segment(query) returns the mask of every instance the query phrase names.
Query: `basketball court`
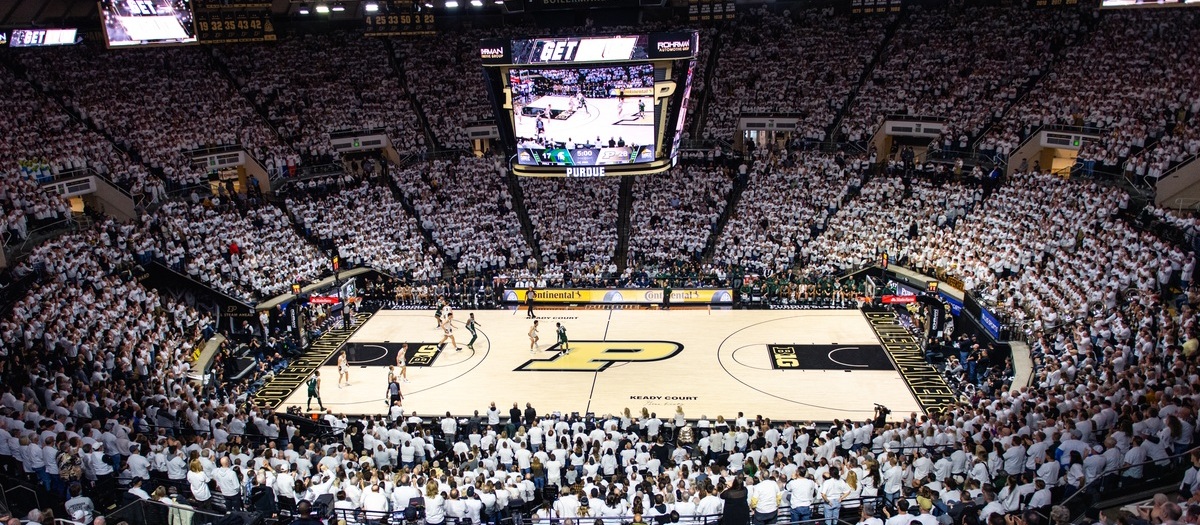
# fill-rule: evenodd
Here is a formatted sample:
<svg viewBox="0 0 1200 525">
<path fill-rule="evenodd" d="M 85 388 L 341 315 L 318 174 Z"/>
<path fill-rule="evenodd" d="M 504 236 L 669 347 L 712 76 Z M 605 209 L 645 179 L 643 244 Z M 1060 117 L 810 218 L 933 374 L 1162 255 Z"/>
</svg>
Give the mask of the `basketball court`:
<svg viewBox="0 0 1200 525">
<path fill-rule="evenodd" d="M 882 333 L 859 310 L 541 310 L 538 350 L 531 352 L 528 332 L 532 324 L 521 310 L 491 310 L 474 312 L 480 327 L 474 351 L 465 347 L 470 335 L 463 326 L 469 311 L 455 311 L 454 323 L 459 352 L 448 344 L 439 350 L 442 331 L 436 328 L 432 310 L 380 310 L 357 328 L 342 346 L 350 362 L 350 385 L 337 388 L 336 353 L 320 366 L 324 406 L 336 413 L 369 415 L 386 413 L 387 367 L 395 364 L 398 350 L 407 342 L 409 383 L 402 384 L 404 410 L 427 416 L 483 412 L 492 400 L 505 412 L 515 403 L 531 402 L 541 412 L 616 414 L 627 408 L 637 413 L 644 407 L 665 419 L 680 405 L 688 418 L 735 417 L 738 411 L 778 419 L 825 421 L 849 418 L 860 420 L 872 417 L 876 403 L 888 406 L 897 419 L 923 409 L 914 393 L 919 391 L 901 373 L 907 366 L 880 339 L 895 341 Z M 563 323 L 569 335 L 569 353 L 556 344 L 555 323 Z M 303 409 L 307 390 L 301 387 L 284 400 L 284 407 L 296 405 Z"/>
</svg>

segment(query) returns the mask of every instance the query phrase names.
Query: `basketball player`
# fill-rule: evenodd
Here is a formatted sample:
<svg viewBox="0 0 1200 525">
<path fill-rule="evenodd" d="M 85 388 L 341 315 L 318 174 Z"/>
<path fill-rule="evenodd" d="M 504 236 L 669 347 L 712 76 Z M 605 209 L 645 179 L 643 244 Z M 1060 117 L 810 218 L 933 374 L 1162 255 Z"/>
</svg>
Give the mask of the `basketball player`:
<svg viewBox="0 0 1200 525">
<path fill-rule="evenodd" d="M 443 312 L 445 304 L 443 298 L 438 298 L 436 302 L 435 317 L 436 324 L 436 328 L 441 328 L 443 324 Z"/>
<path fill-rule="evenodd" d="M 311 401 L 315 398 L 317 399 L 320 410 L 324 411 L 325 409 L 320 397 L 320 376 L 319 371 L 314 371 L 313 376 L 307 381 L 308 391 L 308 398 L 306 406 L 306 411 L 311 411 Z"/>
<path fill-rule="evenodd" d="M 530 351 L 531 353 L 535 352 L 536 347 L 538 339 L 538 321 L 534 319 L 534 322 L 528 333 L 531 342 Z"/>
<path fill-rule="evenodd" d="M 565 327 L 560 323 L 556 323 L 556 328 L 558 344 L 563 350 L 564 354 L 569 353 L 569 347 L 567 335 Z"/>
<path fill-rule="evenodd" d="M 444 323 L 451 323 L 453 320 L 453 308 L 444 297 L 443 299 L 443 307 L 442 311 L 444 320 Z"/>
<path fill-rule="evenodd" d="M 408 346 L 406 342 L 398 351 L 396 367 L 397 365 L 400 369 L 398 378 L 403 382 L 408 384 L 407 374 L 406 355 L 408 350 Z"/>
<path fill-rule="evenodd" d="M 618 93 L 618 116 L 623 112 L 623 106 L 625 98 L 625 89 L 621 88 Z"/>
<path fill-rule="evenodd" d="M 638 110 L 633 117 L 640 118 L 644 117 L 645 111 L 645 102 L 643 99 L 639 99 L 638 104 Z"/>
<path fill-rule="evenodd" d="M 338 380 L 338 388 L 341 388 L 343 381 L 346 386 L 349 386 L 349 372 L 348 359 L 345 351 L 344 350 L 339 354 L 338 361 L 338 371 L 339 375 Z"/>
<path fill-rule="evenodd" d="M 481 326 L 476 322 L 474 313 L 473 312 L 469 314 L 468 322 L 467 320 L 466 325 L 466 329 L 470 332 L 472 337 L 468 343 L 467 348 L 470 350 L 474 350 L 473 345 L 477 338 L 477 327 Z"/>
<path fill-rule="evenodd" d="M 442 325 L 443 333 L 444 335 L 438 345 L 440 347 L 449 339 L 456 351 L 461 351 L 461 348 L 458 347 L 454 337 L 452 325 L 448 319 Z"/>
<path fill-rule="evenodd" d="M 535 122 L 536 130 L 536 136 L 545 136 L 545 124 L 540 115 Z"/>
<path fill-rule="evenodd" d="M 580 109 L 584 110 L 590 116 L 590 111 L 587 106 L 586 99 L 581 91 L 578 95 L 578 100 Z"/>
</svg>

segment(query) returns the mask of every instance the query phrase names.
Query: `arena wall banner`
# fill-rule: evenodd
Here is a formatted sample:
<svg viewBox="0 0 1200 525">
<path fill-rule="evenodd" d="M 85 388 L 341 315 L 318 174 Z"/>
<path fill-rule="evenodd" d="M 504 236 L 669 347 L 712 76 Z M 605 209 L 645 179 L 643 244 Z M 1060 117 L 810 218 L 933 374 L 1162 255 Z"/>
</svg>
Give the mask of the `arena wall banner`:
<svg viewBox="0 0 1200 525">
<path fill-rule="evenodd" d="M 661 304 L 663 290 L 658 288 L 636 289 L 625 288 L 621 289 L 538 289 L 535 301 L 541 304 Z M 674 289 L 671 294 L 671 304 L 732 304 L 732 289 L 720 288 L 718 289 Z M 525 303 L 527 289 L 505 289 L 503 299 L 507 303 Z"/>
<path fill-rule="evenodd" d="M 956 317 L 960 315 L 964 307 L 963 301 L 955 298 L 943 290 L 939 290 L 938 294 L 940 299 L 942 300 L 951 307 L 951 314 Z"/>
</svg>

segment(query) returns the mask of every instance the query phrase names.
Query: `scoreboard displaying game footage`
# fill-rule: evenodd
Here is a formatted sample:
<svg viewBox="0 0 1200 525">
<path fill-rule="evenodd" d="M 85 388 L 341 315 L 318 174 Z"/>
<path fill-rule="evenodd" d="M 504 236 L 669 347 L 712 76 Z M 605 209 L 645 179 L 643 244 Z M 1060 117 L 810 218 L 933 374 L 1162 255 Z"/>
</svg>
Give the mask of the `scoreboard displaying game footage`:
<svg viewBox="0 0 1200 525">
<path fill-rule="evenodd" d="M 151 45 L 168 45 L 195 44 L 197 40 L 190 0 L 100 0 L 99 7 L 106 42 L 109 47 L 125 47 Z"/>
<path fill-rule="evenodd" d="M 487 88 L 497 109 L 499 137 L 511 156 L 510 165 L 516 175 L 584 177 L 661 173 L 676 163 L 681 124 L 686 114 L 685 104 L 698 45 L 698 35 L 694 32 L 504 40 L 482 41 L 480 51 Z"/>
<path fill-rule="evenodd" d="M 593 166 L 650 162 L 654 160 L 655 123 L 653 66 L 648 63 L 639 64 L 567 69 L 509 69 L 509 75 L 519 164 L 530 166 Z"/>
</svg>

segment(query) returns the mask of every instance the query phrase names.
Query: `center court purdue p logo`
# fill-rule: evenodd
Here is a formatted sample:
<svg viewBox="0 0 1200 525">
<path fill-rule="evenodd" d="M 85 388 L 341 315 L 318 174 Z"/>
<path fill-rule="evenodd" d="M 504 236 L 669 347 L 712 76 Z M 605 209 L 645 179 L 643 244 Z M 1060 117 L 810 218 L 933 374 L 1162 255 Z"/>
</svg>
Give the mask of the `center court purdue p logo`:
<svg viewBox="0 0 1200 525">
<path fill-rule="evenodd" d="M 600 372 L 615 363 L 640 362 L 649 362 L 665 360 L 677 355 L 684 347 L 680 343 L 668 341 L 572 341 L 568 343 L 569 351 L 564 353 L 559 343 L 547 349 L 558 353 L 548 359 L 531 359 L 513 371 L 559 371 L 582 372 Z"/>
</svg>

